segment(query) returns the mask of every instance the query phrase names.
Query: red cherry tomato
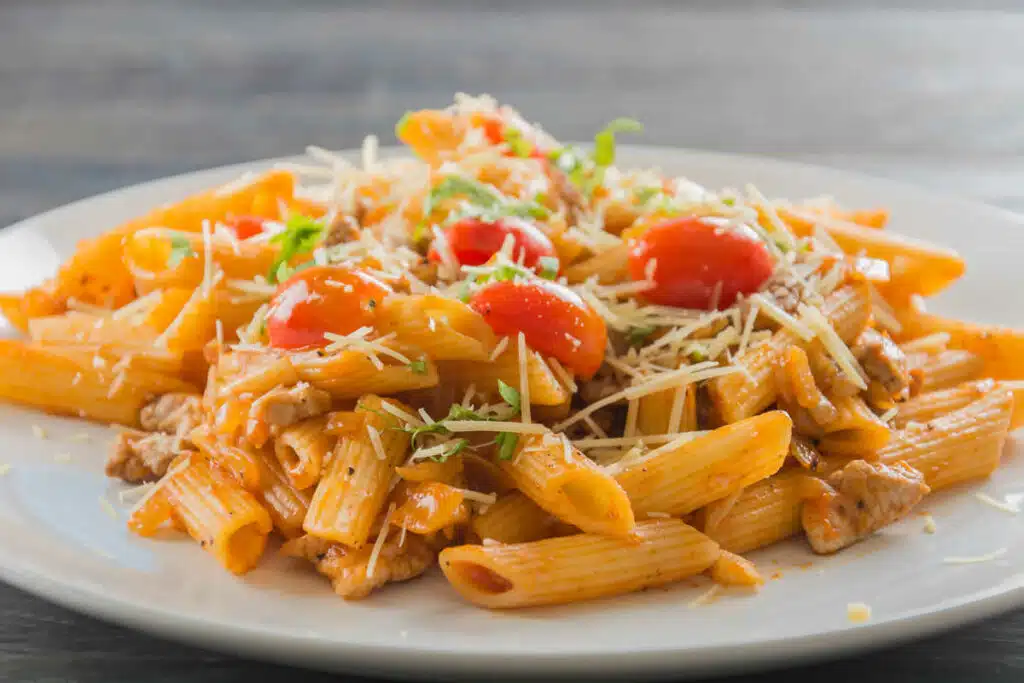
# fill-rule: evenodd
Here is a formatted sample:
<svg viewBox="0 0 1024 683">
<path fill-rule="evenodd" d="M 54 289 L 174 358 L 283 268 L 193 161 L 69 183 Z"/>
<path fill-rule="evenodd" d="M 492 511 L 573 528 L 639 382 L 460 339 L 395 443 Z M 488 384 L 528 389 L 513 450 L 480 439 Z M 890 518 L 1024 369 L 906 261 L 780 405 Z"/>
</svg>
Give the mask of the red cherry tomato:
<svg viewBox="0 0 1024 683">
<path fill-rule="evenodd" d="M 484 134 L 488 141 L 493 145 L 497 145 L 507 142 L 506 133 L 507 127 L 504 121 L 499 118 L 483 118 L 480 124 Z M 546 155 L 534 142 L 528 139 L 524 139 L 524 142 L 529 145 L 529 150 L 526 156 L 546 161 Z M 518 156 L 515 151 L 509 149 L 508 156 Z"/>
<path fill-rule="evenodd" d="M 240 216 L 232 216 L 225 222 L 225 226 L 233 232 L 238 239 L 243 240 L 262 233 L 263 229 L 264 219 L 258 216 L 246 215 Z"/>
<path fill-rule="evenodd" d="M 693 217 L 679 217 L 665 220 L 652 226 L 632 243 L 629 256 L 629 267 L 632 278 L 638 281 L 646 280 L 649 260 L 656 260 L 653 276 L 655 287 L 643 293 L 644 298 L 656 304 L 697 309 L 710 309 L 720 282 L 721 288 L 717 303 L 719 308 L 731 307 L 739 294 L 754 293 L 773 272 L 773 262 L 765 246 L 750 229 L 726 228 L 710 220 Z"/>
<path fill-rule="evenodd" d="M 552 281 L 495 281 L 487 284 L 477 291 L 470 300 L 470 306 L 483 316 L 497 335 L 515 337 L 522 331 L 529 347 L 545 356 L 552 356 L 577 375 L 585 379 L 591 378 L 602 364 L 607 340 L 607 331 L 603 319 L 574 292 Z"/>
<path fill-rule="evenodd" d="M 556 256 L 556 251 L 550 239 L 539 229 L 527 221 L 516 218 L 502 218 L 492 222 L 470 217 L 458 221 L 446 229 L 445 237 L 456 261 L 461 265 L 477 266 L 485 263 L 501 249 L 508 235 L 514 238 L 513 259 L 518 261 L 521 253 L 523 256 L 523 265 L 529 269 L 536 266 L 540 258 Z M 433 261 L 441 262 L 440 254 L 432 247 L 428 253 L 428 258 Z"/>
<path fill-rule="evenodd" d="M 363 326 L 373 325 L 376 308 L 391 290 L 373 277 L 361 271 L 339 266 L 314 266 L 298 272 L 280 285 L 272 299 L 266 320 L 270 346 L 287 349 L 324 346 L 329 343 L 324 333 L 348 334 Z"/>
</svg>

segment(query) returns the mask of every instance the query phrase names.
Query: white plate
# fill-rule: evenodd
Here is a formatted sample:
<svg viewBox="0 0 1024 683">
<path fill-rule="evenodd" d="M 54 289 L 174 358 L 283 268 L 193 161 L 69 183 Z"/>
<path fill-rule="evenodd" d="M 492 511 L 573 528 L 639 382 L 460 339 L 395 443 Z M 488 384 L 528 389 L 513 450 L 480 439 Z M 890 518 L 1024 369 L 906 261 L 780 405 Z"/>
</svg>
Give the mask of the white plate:
<svg viewBox="0 0 1024 683">
<path fill-rule="evenodd" d="M 690 585 L 567 607 L 490 614 L 464 605 L 437 575 L 388 589 L 362 602 L 344 603 L 318 576 L 275 558 L 241 580 L 230 576 L 190 541 L 154 542 L 132 537 L 124 530 L 125 507 L 101 472 L 111 430 L 0 405 L 1 460 L 12 466 L 0 485 L 0 577 L 14 585 L 74 609 L 177 640 L 236 653 L 340 671 L 423 676 L 523 674 L 690 675 L 786 664 L 894 643 L 1015 607 L 1024 601 L 1024 519 L 979 503 L 973 493 L 984 490 L 996 497 L 1024 492 L 1024 458 L 1011 458 L 992 480 L 929 498 L 923 506 L 937 520 L 938 532 L 928 536 L 919 515 L 833 558 L 816 558 L 798 541 L 755 554 L 759 567 L 772 578 L 758 596 L 728 595 L 706 606 L 688 607 L 708 586 L 697 579 Z M 957 247 L 967 259 L 968 275 L 940 300 L 939 309 L 979 320 L 1024 325 L 1024 315 L 1014 298 L 1024 284 L 1019 254 L 1024 253 L 1024 219 L 997 210 L 851 174 L 761 159 L 635 147 L 622 154 L 627 164 L 658 165 L 713 187 L 753 182 L 769 196 L 802 197 L 829 194 L 852 206 L 884 205 L 892 209 L 892 229 Z M 33 218 L 0 233 L 0 290 L 23 287 L 49 274 L 80 240 L 162 203 L 268 164 L 264 162 L 175 177 L 93 198 Z M 944 556 L 980 556 L 1003 547 L 1008 552 L 995 562 L 963 566 L 943 565 Z M 849 602 L 865 602 L 874 609 L 871 622 L 855 626 L 846 619 Z M 101 495 L 118 509 L 117 521 L 102 510 Z M 45 441 L 32 436 L 32 423 L 47 429 Z M 74 441 L 72 437 L 87 430 L 94 441 Z M 54 460 L 61 453 L 72 454 L 70 464 Z"/>
</svg>

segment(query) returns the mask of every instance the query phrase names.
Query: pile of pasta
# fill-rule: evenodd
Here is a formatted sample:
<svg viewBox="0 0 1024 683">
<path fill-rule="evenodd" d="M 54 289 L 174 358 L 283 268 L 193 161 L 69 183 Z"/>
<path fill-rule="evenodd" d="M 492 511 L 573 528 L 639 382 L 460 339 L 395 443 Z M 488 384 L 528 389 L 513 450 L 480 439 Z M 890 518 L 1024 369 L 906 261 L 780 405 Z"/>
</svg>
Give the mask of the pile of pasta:
<svg viewBox="0 0 1024 683">
<path fill-rule="evenodd" d="M 242 575 L 272 548 L 325 575 L 343 598 L 359 598 L 390 582 L 410 580 L 437 564 L 452 587 L 473 605 L 501 608 L 572 602 L 666 585 L 703 572 L 720 585 L 757 587 L 763 578 L 743 554 L 802 533 L 816 553 L 834 553 L 908 514 L 926 494 L 988 475 L 998 466 L 1007 433 L 1023 421 L 1013 398 L 1024 375 L 1024 337 L 1016 330 L 952 320 L 926 312 L 923 301 L 961 276 L 965 265 L 955 252 L 887 232 L 885 210 L 847 211 L 828 199 L 769 200 L 753 187 L 712 191 L 656 170 L 615 167 L 615 135 L 639 131 L 638 123 L 620 118 L 596 135 L 592 150 L 564 145 L 492 98 L 460 96 L 446 109 L 411 112 L 395 128 L 412 155 L 381 158 L 371 136 L 356 161 L 311 147 L 309 163 L 283 165 L 159 208 L 82 243 L 53 278 L 23 293 L 0 296 L 0 310 L 26 338 L 0 341 L 0 397 L 47 411 L 123 426 L 107 462 L 107 473 L 141 488 L 127 526 L 146 538 L 167 527 L 186 533 L 228 570 Z"/>
</svg>

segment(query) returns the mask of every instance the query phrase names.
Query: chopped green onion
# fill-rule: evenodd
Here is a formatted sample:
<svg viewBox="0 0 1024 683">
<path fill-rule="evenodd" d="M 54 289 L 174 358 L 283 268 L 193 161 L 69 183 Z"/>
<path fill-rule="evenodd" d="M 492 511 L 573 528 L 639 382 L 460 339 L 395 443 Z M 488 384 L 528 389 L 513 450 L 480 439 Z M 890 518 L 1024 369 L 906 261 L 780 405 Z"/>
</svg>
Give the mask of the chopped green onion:
<svg viewBox="0 0 1024 683">
<path fill-rule="evenodd" d="M 182 234 L 173 234 L 170 240 L 171 246 L 171 250 L 167 260 L 167 268 L 176 268 L 185 258 L 198 256 L 193 248 L 188 238 Z"/>
<path fill-rule="evenodd" d="M 498 381 L 498 389 L 499 393 L 505 402 L 517 413 L 521 412 L 521 399 L 520 392 L 515 388 L 509 385 L 500 379 Z"/>
<path fill-rule="evenodd" d="M 643 126 L 638 121 L 627 118 L 619 118 L 612 121 L 602 130 L 595 135 L 594 142 L 594 150 L 592 154 L 592 158 L 595 164 L 600 167 L 611 166 L 615 160 L 615 134 L 629 132 L 638 133 L 643 131 Z"/>
<path fill-rule="evenodd" d="M 630 345 L 635 347 L 639 347 L 644 345 L 649 337 L 655 332 L 655 328 L 651 326 L 638 326 L 630 328 L 626 335 L 627 340 Z"/>
<path fill-rule="evenodd" d="M 277 276 L 282 265 L 286 265 L 294 256 L 311 252 L 321 240 L 325 231 L 325 224 L 308 217 L 298 214 L 293 214 L 288 220 L 284 231 L 272 237 L 269 241 L 281 245 L 279 254 L 271 266 L 268 276 L 268 281 L 272 284 L 282 280 Z"/>
<path fill-rule="evenodd" d="M 420 359 L 414 360 L 409 363 L 409 368 L 414 374 L 421 375 L 426 375 L 428 371 L 427 360 L 422 358 Z"/>
<path fill-rule="evenodd" d="M 558 257 L 548 256 L 538 258 L 538 265 L 540 269 L 539 275 L 543 278 L 549 280 L 554 280 L 557 278 L 560 267 L 560 263 Z"/>
<path fill-rule="evenodd" d="M 500 432 L 496 438 L 496 442 L 499 447 L 499 459 L 504 460 L 509 460 L 514 456 L 516 447 L 519 439 L 519 435 L 511 432 Z"/>
</svg>

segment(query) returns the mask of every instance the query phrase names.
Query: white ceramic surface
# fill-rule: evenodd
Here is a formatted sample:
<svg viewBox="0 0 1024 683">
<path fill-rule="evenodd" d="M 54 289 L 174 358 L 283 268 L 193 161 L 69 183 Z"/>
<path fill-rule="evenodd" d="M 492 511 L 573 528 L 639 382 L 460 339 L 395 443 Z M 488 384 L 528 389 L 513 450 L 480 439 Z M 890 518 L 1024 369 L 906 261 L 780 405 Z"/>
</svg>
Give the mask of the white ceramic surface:
<svg viewBox="0 0 1024 683">
<path fill-rule="evenodd" d="M 185 540 L 157 542 L 131 537 L 123 527 L 127 506 L 117 502 L 119 486 L 104 479 L 101 468 L 112 430 L 0 405 L 0 462 L 11 465 L 0 481 L 0 578 L 28 591 L 98 617 L 209 648 L 326 669 L 416 677 L 585 673 L 634 677 L 641 674 L 690 675 L 774 666 L 891 644 L 1024 604 L 1024 519 L 981 504 L 973 494 L 983 490 L 997 497 L 1024 492 L 1024 461 L 1015 442 L 1007 446 L 1007 463 L 991 480 L 929 498 L 921 508 L 934 516 L 938 531 L 928 536 L 918 515 L 835 557 L 817 558 L 797 541 L 754 554 L 760 569 L 772 578 L 757 596 L 730 594 L 700 608 L 688 605 L 708 587 L 702 582 L 575 606 L 489 614 L 461 603 L 438 574 L 381 592 L 362 602 L 347 603 L 333 596 L 325 580 L 275 557 L 241 580 L 226 573 L 194 544 Z M 979 320 L 1024 325 L 1024 314 L 1018 298 L 1023 283 L 1024 219 L 992 208 L 841 172 L 762 159 L 649 148 L 624 150 L 623 162 L 659 166 L 713 187 L 753 182 L 768 196 L 800 197 L 830 194 L 849 206 L 885 205 L 893 211 L 891 229 L 959 248 L 968 261 L 968 276 L 936 301 L 935 309 Z M 162 203 L 268 164 L 262 162 L 170 178 L 93 198 L 32 218 L 0 233 L 0 290 L 20 288 L 46 276 L 73 251 L 75 242 Z M 1008 551 L 997 561 L 965 566 L 944 565 L 943 557 L 985 554 L 1002 547 Z M 849 602 L 868 602 L 874 613 L 868 624 L 853 625 L 846 619 Z M 116 521 L 102 508 L 102 495 L 118 510 Z M 32 435 L 32 423 L 48 431 L 45 441 Z M 72 439 L 85 431 L 93 437 L 87 442 Z"/>
</svg>

